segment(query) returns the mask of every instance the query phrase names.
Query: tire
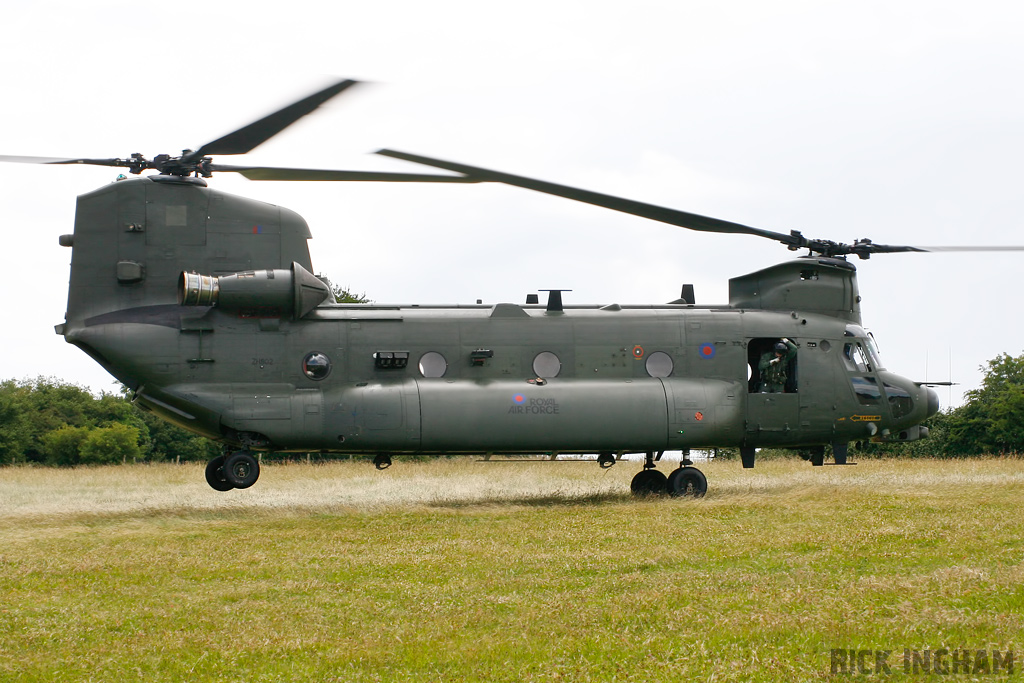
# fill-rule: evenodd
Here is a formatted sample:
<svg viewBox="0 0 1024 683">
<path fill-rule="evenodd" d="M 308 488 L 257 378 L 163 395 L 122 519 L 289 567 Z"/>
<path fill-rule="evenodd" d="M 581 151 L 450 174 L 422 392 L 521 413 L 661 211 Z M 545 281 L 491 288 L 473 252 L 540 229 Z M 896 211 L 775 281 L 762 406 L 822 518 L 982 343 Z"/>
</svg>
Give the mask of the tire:
<svg viewBox="0 0 1024 683">
<path fill-rule="evenodd" d="M 241 451 L 227 457 L 223 467 L 223 473 L 225 478 L 234 488 L 245 489 L 256 483 L 260 473 L 258 461 L 249 452 Z"/>
<path fill-rule="evenodd" d="M 668 491 L 674 497 L 685 497 L 702 498 L 707 492 L 707 481 L 705 475 L 699 470 L 693 467 L 682 467 L 673 471 L 668 481 Z"/>
<path fill-rule="evenodd" d="M 655 495 L 663 494 L 667 492 L 667 477 L 659 471 L 652 469 L 640 471 L 633 479 L 630 486 L 633 494 L 638 496 Z"/>
<path fill-rule="evenodd" d="M 223 467 L 226 460 L 226 456 L 219 456 L 210 460 L 207 465 L 205 472 L 206 480 L 210 487 L 217 491 L 225 492 L 233 489 L 236 487 L 225 479 Z"/>
</svg>

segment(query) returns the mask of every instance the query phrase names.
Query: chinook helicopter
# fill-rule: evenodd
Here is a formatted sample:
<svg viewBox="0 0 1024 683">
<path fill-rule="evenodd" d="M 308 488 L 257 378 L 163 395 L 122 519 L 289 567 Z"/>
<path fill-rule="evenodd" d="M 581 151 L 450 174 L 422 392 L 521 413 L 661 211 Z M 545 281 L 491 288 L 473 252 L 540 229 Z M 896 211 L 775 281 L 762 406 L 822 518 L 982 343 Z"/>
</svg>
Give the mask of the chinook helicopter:
<svg viewBox="0 0 1024 683">
<path fill-rule="evenodd" d="M 815 467 L 823 464 L 828 445 L 836 465 L 847 464 L 848 443 L 861 440 L 908 441 L 928 436 L 921 423 L 939 410 L 937 394 L 925 384 L 887 372 L 862 324 L 856 270 L 848 256 L 961 248 L 881 245 L 866 239 L 844 244 L 771 231 L 547 182 L 390 150 L 378 153 L 443 169 L 456 175 L 234 166 L 214 163 L 211 155 L 243 155 L 356 83 L 346 79 L 202 147 L 181 154 L 102 159 L 1 156 L 0 160 L 50 164 L 89 164 L 125 168 L 131 174 L 78 198 L 74 231 L 58 241 L 73 250 L 66 320 L 54 328 L 133 392 L 133 403 L 175 424 L 224 444 L 224 454 L 208 462 L 205 479 L 217 491 L 249 488 L 259 479 L 258 451 L 324 452 L 372 455 L 379 470 L 390 465 L 392 456 L 418 454 L 536 455 L 595 454 L 601 467 L 611 466 L 625 454 L 644 454 L 643 466 L 630 483 L 633 492 L 703 497 L 708 481 L 686 456 L 668 476 L 657 468 L 664 451 L 738 447 L 744 468 L 753 468 L 758 447 L 803 449 Z M 565 304 L 562 290 L 548 290 L 545 303 L 534 293 L 525 304 L 413 305 L 338 304 L 327 282 L 312 274 L 306 221 L 288 209 L 212 190 L 205 181 L 216 172 L 234 172 L 254 180 L 312 180 L 470 183 L 498 182 L 577 200 L 699 231 L 755 235 L 808 254 L 729 281 L 728 305 L 696 305 L 690 286 L 671 304 Z"/>
</svg>

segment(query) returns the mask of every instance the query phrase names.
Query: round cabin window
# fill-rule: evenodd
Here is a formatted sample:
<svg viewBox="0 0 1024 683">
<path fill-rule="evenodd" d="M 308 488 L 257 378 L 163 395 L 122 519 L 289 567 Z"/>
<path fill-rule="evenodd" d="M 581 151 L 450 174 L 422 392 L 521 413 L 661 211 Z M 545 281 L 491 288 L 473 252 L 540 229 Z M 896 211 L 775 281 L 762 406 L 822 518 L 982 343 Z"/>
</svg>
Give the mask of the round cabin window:
<svg viewBox="0 0 1024 683">
<path fill-rule="evenodd" d="M 674 368 L 674 364 L 672 358 L 666 353 L 658 351 L 649 355 L 646 361 L 646 370 L 651 377 L 662 378 L 670 376 Z"/>
<path fill-rule="evenodd" d="M 321 380 L 325 378 L 329 375 L 332 365 L 330 360 L 325 354 L 318 352 L 312 352 L 307 354 L 302 363 L 302 370 L 306 377 L 313 380 Z"/>
<path fill-rule="evenodd" d="M 544 378 L 550 378 L 557 377 L 560 371 L 561 365 L 559 358 L 554 353 L 545 351 L 538 354 L 533 361 L 533 370 L 537 377 Z"/>
<path fill-rule="evenodd" d="M 443 355 L 437 352 L 427 352 L 419 359 L 419 370 L 423 377 L 430 378 L 439 378 L 443 376 L 447 369 L 447 363 Z"/>
</svg>

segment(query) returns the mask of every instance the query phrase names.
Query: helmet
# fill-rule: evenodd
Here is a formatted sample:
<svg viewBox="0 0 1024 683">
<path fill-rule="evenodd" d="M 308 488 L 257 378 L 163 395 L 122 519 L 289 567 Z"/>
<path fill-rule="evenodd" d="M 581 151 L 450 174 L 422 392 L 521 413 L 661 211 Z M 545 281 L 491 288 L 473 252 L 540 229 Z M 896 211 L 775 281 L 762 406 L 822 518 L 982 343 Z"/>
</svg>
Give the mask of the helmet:
<svg viewBox="0 0 1024 683">
<path fill-rule="evenodd" d="M 777 342 L 774 347 L 775 352 L 780 353 L 786 353 L 788 349 L 787 345 L 782 342 Z"/>
</svg>

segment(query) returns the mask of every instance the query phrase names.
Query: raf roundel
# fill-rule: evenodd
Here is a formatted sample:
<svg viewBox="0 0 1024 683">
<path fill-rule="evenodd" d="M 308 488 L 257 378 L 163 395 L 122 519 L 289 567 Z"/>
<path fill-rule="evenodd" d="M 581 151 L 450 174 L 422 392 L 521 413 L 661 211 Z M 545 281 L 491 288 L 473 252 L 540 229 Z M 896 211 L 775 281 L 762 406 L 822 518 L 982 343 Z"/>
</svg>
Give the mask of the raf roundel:
<svg viewBox="0 0 1024 683">
<path fill-rule="evenodd" d="M 512 399 L 516 405 L 522 405 L 525 401 L 525 396 L 521 394 L 515 394 Z"/>
<path fill-rule="evenodd" d="M 709 343 L 705 343 L 698 346 L 698 354 L 701 359 L 710 359 L 715 356 L 716 350 L 714 344 Z"/>
</svg>

